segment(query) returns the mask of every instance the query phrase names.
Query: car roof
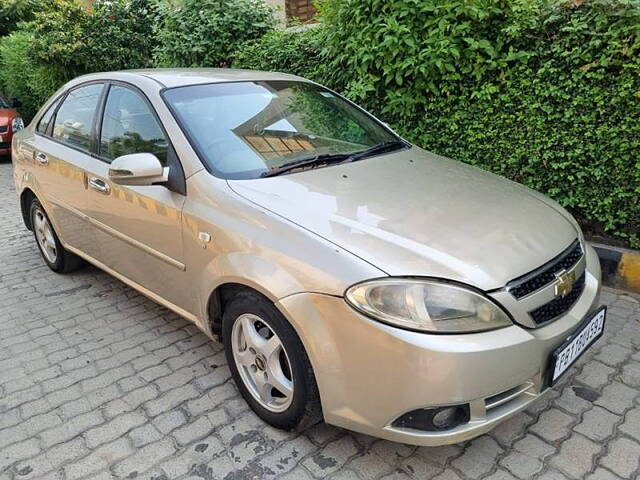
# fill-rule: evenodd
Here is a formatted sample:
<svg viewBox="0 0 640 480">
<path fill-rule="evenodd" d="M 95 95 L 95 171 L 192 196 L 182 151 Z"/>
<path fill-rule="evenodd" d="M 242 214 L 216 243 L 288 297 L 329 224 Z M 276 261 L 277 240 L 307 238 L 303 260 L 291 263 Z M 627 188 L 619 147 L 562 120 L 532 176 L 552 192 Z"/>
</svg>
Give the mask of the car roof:
<svg viewBox="0 0 640 480">
<path fill-rule="evenodd" d="M 175 87 L 209 83 L 215 83 L 249 81 L 286 80 L 307 81 L 301 77 L 282 73 L 251 70 L 216 68 L 176 68 L 174 69 L 153 69 L 127 70 L 114 72 L 98 73 L 86 75 L 77 79 L 82 81 L 104 79 L 131 79 L 136 76 L 149 78 L 154 80 L 162 87 L 170 88 Z"/>
</svg>

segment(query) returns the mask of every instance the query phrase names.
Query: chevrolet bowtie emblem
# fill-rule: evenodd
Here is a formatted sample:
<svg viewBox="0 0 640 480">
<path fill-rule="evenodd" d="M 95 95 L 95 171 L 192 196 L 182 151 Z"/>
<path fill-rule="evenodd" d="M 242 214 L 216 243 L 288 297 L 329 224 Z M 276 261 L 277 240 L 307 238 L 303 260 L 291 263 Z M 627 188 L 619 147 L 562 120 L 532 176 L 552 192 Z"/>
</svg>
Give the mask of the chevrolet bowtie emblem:
<svg viewBox="0 0 640 480">
<path fill-rule="evenodd" d="M 555 290 L 555 296 L 563 298 L 567 296 L 572 290 L 575 282 L 575 272 L 568 272 L 565 270 L 556 273 Z"/>
</svg>

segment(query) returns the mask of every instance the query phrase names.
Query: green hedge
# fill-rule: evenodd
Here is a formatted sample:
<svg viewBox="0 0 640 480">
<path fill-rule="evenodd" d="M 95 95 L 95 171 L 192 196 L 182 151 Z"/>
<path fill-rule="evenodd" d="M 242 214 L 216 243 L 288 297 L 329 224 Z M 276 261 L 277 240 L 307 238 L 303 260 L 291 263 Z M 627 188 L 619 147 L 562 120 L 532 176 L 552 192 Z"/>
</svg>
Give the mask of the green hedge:
<svg viewBox="0 0 640 480">
<path fill-rule="evenodd" d="M 294 29 L 276 30 L 268 33 L 261 38 L 241 45 L 234 54 L 233 67 L 269 71 L 278 71 L 297 75 L 314 80 L 324 81 L 327 77 L 325 64 L 320 53 L 322 45 L 323 33 L 322 29 L 317 27 L 308 28 L 304 27 L 298 27 Z"/>
<path fill-rule="evenodd" d="M 50 96 L 66 79 L 65 73 L 62 69 L 38 63 L 31 56 L 34 39 L 34 34 L 26 31 L 17 31 L 6 37 L 0 38 L 0 88 L 9 97 L 19 99 L 23 104 L 19 111 L 28 121 L 40 107 Z"/>
<path fill-rule="evenodd" d="M 271 9 L 261 0 L 183 0 L 182 2 L 157 4 L 158 17 L 157 32 L 158 45 L 155 51 L 156 65 L 167 67 L 222 67 L 229 66 L 234 52 L 238 45 L 247 41 L 257 39 L 275 27 L 276 22 Z"/>
<path fill-rule="evenodd" d="M 640 216 L 640 3 L 636 0 L 590 0 L 566 2 L 469 0 L 433 2 L 410 0 L 382 1 L 328 0 L 324 7 L 326 37 L 323 54 L 329 66 L 326 80 L 388 121 L 411 140 L 432 151 L 497 172 L 546 193 L 570 209 L 590 232 L 613 234 L 639 248 Z"/>
<path fill-rule="evenodd" d="M 85 72 L 149 66 L 230 66 L 287 72 L 305 76 L 340 91 L 381 117 L 407 138 L 432 151 L 497 172 L 546 193 L 570 209 L 590 233 L 605 232 L 634 247 L 640 247 L 640 0 L 441 0 L 435 3 L 418 0 L 326 0 L 320 4 L 322 26 L 274 32 L 275 22 L 263 0 L 97 0 L 93 13 L 81 8 L 77 0 L 27 0 L 40 6 L 34 12 L 16 11 L 10 14 L 27 20 L 11 35 L 0 39 L 0 88 L 23 101 L 31 112 L 64 80 Z"/>
<path fill-rule="evenodd" d="M 25 17 L 33 20 L 21 23 L 11 35 L 0 38 L 0 89 L 10 96 L 20 99 L 24 106 L 21 111 L 27 119 L 65 82 L 77 76 L 91 72 L 148 67 L 152 66 L 152 51 L 155 45 L 153 30 L 155 19 L 154 0 L 96 0 L 92 10 L 88 10 L 76 0 L 32 0 L 35 9 L 29 14 L 22 12 Z"/>
</svg>

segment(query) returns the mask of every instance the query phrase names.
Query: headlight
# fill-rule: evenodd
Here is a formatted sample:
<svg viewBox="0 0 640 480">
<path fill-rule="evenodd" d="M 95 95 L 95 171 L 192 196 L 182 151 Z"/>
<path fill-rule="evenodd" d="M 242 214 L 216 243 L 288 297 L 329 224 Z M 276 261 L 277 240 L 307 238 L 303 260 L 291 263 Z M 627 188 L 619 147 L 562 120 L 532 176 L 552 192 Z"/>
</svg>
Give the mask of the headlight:
<svg viewBox="0 0 640 480">
<path fill-rule="evenodd" d="M 24 123 L 22 118 L 21 117 L 17 117 L 12 120 L 12 130 L 13 132 L 17 132 L 23 129 L 24 129 Z"/>
<path fill-rule="evenodd" d="M 510 318 L 503 310 L 489 299 L 469 289 L 452 284 L 430 280 L 396 279 L 385 279 L 360 283 L 349 288 L 346 293 L 346 299 L 355 309 L 373 318 L 392 325 L 407 329 L 438 333 L 453 333 L 476 332 L 496 329 L 512 325 Z"/>
</svg>

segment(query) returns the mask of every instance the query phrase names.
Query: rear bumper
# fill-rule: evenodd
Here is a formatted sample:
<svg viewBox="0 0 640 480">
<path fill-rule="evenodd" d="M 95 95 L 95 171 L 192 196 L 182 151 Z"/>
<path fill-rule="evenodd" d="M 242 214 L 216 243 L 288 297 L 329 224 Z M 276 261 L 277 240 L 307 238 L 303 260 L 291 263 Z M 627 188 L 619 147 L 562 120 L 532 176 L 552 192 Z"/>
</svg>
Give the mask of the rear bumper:
<svg viewBox="0 0 640 480">
<path fill-rule="evenodd" d="M 341 298 L 309 293 L 298 294 L 282 299 L 278 306 L 296 328 L 310 357 L 319 387 L 325 419 L 328 423 L 382 438 L 410 444 L 430 446 L 461 442 L 487 432 L 499 423 L 522 410 L 547 392 L 544 381 L 550 353 L 569 336 L 586 315 L 598 306 L 600 285 L 600 270 L 597 257 L 590 252 L 587 256 L 586 284 L 583 294 L 567 315 L 539 329 L 529 330 L 516 325 L 495 331 L 462 335 L 435 335 L 406 331 L 376 322 L 357 313 Z M 468 403 L 470 410 L 470 422 L 447 431 L 430 432 L 392 427 L 392 422 L 405 413 L 417 409 Z"/>
</svg>

